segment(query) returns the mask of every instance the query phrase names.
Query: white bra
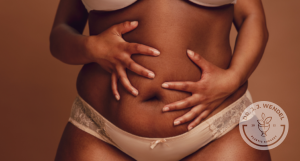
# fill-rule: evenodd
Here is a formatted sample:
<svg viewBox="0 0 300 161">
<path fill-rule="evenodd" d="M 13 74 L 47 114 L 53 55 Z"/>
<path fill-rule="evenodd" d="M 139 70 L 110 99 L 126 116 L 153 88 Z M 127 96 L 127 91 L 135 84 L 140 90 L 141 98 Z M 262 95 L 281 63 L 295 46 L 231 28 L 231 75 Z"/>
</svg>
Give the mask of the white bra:
<svg viewBox="0 0 300 161">
<path fill-rule="evenodd" d="M 83 3 L 88 11 L 89 13 L 91 10 L 95 10 L 110 11 L 119 9 L 124 8 L 132 4 L 138 0 L 82 0 Z M 235 4 L 237 0 L 189 0 L 189 1 L 199 5 L 210 7 L 214 7 L 221 6 L 227 4 Z"/>
</svg>

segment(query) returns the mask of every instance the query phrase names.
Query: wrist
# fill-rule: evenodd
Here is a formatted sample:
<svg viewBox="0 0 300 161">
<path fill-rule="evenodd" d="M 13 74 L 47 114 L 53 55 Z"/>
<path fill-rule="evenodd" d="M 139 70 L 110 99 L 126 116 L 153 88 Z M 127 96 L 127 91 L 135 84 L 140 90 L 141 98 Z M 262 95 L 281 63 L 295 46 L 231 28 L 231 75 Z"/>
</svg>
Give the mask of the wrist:
<svg viewBox="0 0 300 161">
<path fill-rule="evenodd" d="M 95 48 L 95 46 L 93 46 L 95 41 L 95 36 L 85 36 L 83 40 L 84 48 L 85 52 L 83 52 L 86 59 L 91 62 L 95 62 L 95 56 L 93 55 L 94 51 L 93 51 Z"/>
<path fill-rule="evenodd" d="M 231 86 L 234 90 L 234 91 L 238 89 L 238 88 L 244 84 L 245 80 L 243 79 L 243 75 L 237 70 L 235 70 L 231 68 L 227 69 L 227 71 L 229 75 L 230 81 L 231 79 L 230 83 L 231 81 Z"/>
</svg>

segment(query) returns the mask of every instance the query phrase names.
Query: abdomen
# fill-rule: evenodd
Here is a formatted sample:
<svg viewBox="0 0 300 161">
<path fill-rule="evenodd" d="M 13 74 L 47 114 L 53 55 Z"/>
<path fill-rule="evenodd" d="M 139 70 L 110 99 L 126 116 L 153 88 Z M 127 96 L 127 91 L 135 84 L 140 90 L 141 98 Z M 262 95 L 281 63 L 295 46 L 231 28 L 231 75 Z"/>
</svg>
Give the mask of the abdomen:
<svg viewBox="0 0 300 161">
<path fill-rule="evenodd" d="M 83 67 L 78 77 L 77 87 L 79 95 L 95 108 L 101 114 L 117 126 L 126 131 L 140 136 L 151 137 L 167 137 L 177 135 L 187 131 L 187 124 L 174 127 L 173 121 L 187 112 L 190 109 L 163 113 L 162 109 L 164 105 L 183 99 L 191 95 L 191 93 L 165 89 L 161 87 L 162 83 L 168 81 L 198 81 L 201 77 L 201 70 L 187 57 L 186 50 L 190 49 L 200 54 L 212 63 L 222 68 L 227 68 L 231 58 L 231 49 L 229 43 L 229 33 L 232 21 L 233 9 L 232 5 L 225 6 L 218 8 L 206 8 L 191 4 L 184 1 L 168 1 L 139 1 L 133 5 L 121 10 L 110 12 L 90 12 L 90 35 L 96 35 L 113 25 L 119 23 L 129 20 L 138 20 L 139 24 L 137 28 L 131 32 L 123 35 L 124 41 L 140 43 L 156 48 L 161 52 L 160 56 L 156 57 L 132 54 L 132 59 L 139 64 L 149 69 L 155 73 L 155 78 L 151 79 L 138 75 L 127 69 L 127 73 L 130 83 L 139 91 L 139 95 L 135 97 L 125 90 L 119 81 L 118 85 L 118 89 L 121 99 L 117 102 L 112 93 L 110 75 L 97 64 L 95 63 L 88 64 Z"/>
</svg>

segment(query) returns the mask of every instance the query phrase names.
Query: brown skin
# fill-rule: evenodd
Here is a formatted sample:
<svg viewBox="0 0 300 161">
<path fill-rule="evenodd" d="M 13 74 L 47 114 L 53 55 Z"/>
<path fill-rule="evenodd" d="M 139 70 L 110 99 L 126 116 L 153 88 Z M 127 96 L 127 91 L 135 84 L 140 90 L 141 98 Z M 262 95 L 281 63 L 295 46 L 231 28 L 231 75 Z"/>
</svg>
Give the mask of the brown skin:
<svg viewBox="0 0 300 161">
<path fill-rule="evenodd" d="M 195 83 L 190 81 L 184 82 L 168 82 L 168 89 L 180 90 L 192 93 L 192 96 L 186 98 L 167 105 L 163 109 L 167 106 L 169 111 L 188 108 L 194 106 L 189 112 L 174 121 L 179 121 L 183 123 L 192 120 L 188 127 L 189 129 L 194 127 L 200 123 L 205 117 L 213 111 L 228 97 L 244 83 L 245 83 L 257 66 L 262 57 L 268 38 L 268 34 L 264 12 L 262 4 L 260 0 L 254 0 L 250 1 L 246 0 L 239 0 L 234 8 L 234 24 L 239 33 L 237 39 L 236 45 L 230 65 L 228 69 L 223 69 L 219 68 L 202 57 L 201 54 L 197 54 L 193 57 L 189 57 L 202 69 L 201 79 Z"/>
<path fill-rule="evenodd" d="M 191 49 L 214 65 L 222 69 L 228 68 L 236 73 L 236 86 L 239 87 L 234 93 L 226 97 L 225 101 L 208 115 L 204 120 L 214 115 L 244 94 L 247 88 L 247 80 L 257 65 L 262 55 L 268 37 L 261 5 L 259 0 L 251 2 L 240 0 L 235 6 L 229 5 L 213 8 L 203 7 L 189 2 L 168 0 L 164 1 L 139 1 L 121 10 L 106 12 L 93 11 L 88 14 L 79 0 L 61 0 L 50 37 L 51 47 L 51 53 L 60 60 L 69 64 L 85 64 L 78 77 L 77 87 L 79 95 L 110 121 L 120 128 L 133 134 L 148 137 L 167 137 L 181 134 L 187 131 L 188 122 L 173 127 L 173 120 L 187 113 L 191 107 L 183 110 L 162 113 L 162 108 L 166 105 L 190 97 L 191 93 L 173 90 L 163 89 L 160 84 L 169 81 L 198 81 L 201 76 L 201 70 L 186 56 L 186 49 Z M 80 130 L 68 122 L 58 149 L 56 160 L 91 160 L 95 159 L 118 160 L 129 158 L 126 154 L 94 137 Z M 228 160 L 240 160 L 240 155 L 245 155 L 265 160 L 270 159 L 269 152 L 252 150 L 241 138 L 236 128 L 221 138 L 200 149 L 189 158 L 197 159 L 204 157 L 208 160 L 215 160 L 226 157 L 232 157 Z M 123 55 L 127 55 L 126 59 L 120 59 L 119 65 L 126 69 L 126 75 L 131 85 L 139 91 L 139 95 L 135 96 L 128 92 L 131 87 L 126 82 L 124 73 L 119 75 L 120 80 L 117 85 L 121 98 L 117 102 L 111 88 L 112 74 L 118 65 L 103 55 L 111 55 L 106 48 L 110 45 L 118 48 L 119 52 L 115 50 L 116 54 L 122 51 Z M 106 31 L 120 32 L 129 25 L 127 23 L 122 30 L 115 25 L 127 21 L 134 20 L 140 21 L 138 25 L 133 31 L 122 34 L 124 42 L 119 39 L 111 43 L 107 43 L 110 36 L 103 36 Z M 129 43 L 136 43 L 146 45 L 138 49 L 147 52 L 147 48 L 154 47 L 162 53 L 157 57 L 141 55 L 133 55 Z M 129 56 L 138 64 L 155 73 L 155 79 L 149 79 L 134 71 L 127 65 Z M 233 57 L 228 38 L 232 21 L 234 21 L 239 34 Z M 87 18 L 89 18 L 91 36 L 81 36 Z M 122 44 L 114 46 L 115 42 Z M 233 79 L 225 77 L 223 79 Z"/>
</svg>

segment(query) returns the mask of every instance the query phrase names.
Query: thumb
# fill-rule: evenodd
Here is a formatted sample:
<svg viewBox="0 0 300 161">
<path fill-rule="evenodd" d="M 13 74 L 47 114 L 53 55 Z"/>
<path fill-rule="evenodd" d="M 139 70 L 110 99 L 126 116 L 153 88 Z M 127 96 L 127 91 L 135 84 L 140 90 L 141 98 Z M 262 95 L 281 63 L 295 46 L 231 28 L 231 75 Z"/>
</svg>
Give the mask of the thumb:
<svg viewBox="0 0 300 161">
<path fill-rule="evenodd" d="M 138 21 L 126 21 L 122 23 L 116 25 L 116 30 L 119 32 L 117 33 L 123 34 L 128 32 L 134 29 L 138 26 Z"/>
<path fill-rule="evenodd" d="M 197 65 L 201 68 L 202 72 L 210 71 L 209 70 L 211 66 L 211 63 L 209 62 L 203 57 L 199 54 L 194 52 L 194 51 L 187 49 L 187 52 L 190 59 Z"/>
</svg>

